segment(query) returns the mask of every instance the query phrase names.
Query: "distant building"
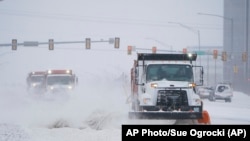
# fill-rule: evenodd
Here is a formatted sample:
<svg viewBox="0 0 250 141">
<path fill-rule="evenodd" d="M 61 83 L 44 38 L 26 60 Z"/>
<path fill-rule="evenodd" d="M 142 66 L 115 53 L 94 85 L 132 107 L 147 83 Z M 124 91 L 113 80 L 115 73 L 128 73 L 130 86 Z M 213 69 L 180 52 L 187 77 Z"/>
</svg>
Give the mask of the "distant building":
<svg viewBox="0 0 250 141">
<path fill-rule="evenodd" d="M 223 37 L 224 35 L 223 47 L 224 51 L 226 51 L 228 56 L 226 61 L 224 61 L 223 73 L 224 75 L 224 80 L 229 79 L 232 83 L 235 90 L 239 90 L 250 94 L 249 92 L 250 90 L 249 85 L 250 87 L 250 52 L 249 48 L 250 42 L 249 34 L 250 28 L 250 20 L 249 22 L 250 13 L 249 8 L 250 4 L 249 0 L 224 0 L 224 13 L 223 17 L 224 21 L 224 30 Z M 245 58 L 244 59 L 244 54 L 246 54 Z"/>
</svg>

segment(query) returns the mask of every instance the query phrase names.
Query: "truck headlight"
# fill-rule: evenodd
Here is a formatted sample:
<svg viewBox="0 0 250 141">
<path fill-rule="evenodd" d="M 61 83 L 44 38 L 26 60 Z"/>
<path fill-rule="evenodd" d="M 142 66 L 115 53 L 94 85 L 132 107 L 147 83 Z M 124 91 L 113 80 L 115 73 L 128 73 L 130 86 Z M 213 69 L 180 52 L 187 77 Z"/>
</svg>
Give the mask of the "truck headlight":
<svg viewBox="0 0 250 141">
<path fill-rule="evenodd" d="M 158 87 L 158 84 L 156 83 L 151 83 L 151 87 L 154 88 Z"/>
<path fill-rule="evenodd" d="M 195 83 L 189 83 L 189 87 L 193 88 L 197 85 Z"/>
<path fill-rule="evenodd" d="M 70 90 L 74 88 L 72 86 L 68 86 L 68 90 L 69 88 Z"/>
</svg>

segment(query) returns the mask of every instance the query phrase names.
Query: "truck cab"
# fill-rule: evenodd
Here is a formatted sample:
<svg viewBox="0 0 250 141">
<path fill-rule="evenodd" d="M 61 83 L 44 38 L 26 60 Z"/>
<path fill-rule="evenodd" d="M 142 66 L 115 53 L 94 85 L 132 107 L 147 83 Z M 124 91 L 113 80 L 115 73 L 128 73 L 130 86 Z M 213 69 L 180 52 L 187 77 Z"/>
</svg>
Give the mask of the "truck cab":
<svg viewBox="0 0 250 141">
<path fill-rule="evenodd" d="M 27 80 L 26 78 L 27 87 L 27 91 L 30 93 L 39 93 L 39 94 L 44 92 L 45 88 L 45 78 L 46 72 L 44 71 L 33 71 L 29 73 L 28 72 Z"/>
<path fill-rule="evenodd" d="M 66 92 L 70 92 L 74 89 L 78 82 L 78 79 L 74 73 L 73 75 L 73 71 L 69 69 L 62 69 L 60 70 L 54 69 L 50 70 L 47 70 L 46 79 L 45 86 L 46 84 L 46 91 L 50 93 Z"/>
</svg>

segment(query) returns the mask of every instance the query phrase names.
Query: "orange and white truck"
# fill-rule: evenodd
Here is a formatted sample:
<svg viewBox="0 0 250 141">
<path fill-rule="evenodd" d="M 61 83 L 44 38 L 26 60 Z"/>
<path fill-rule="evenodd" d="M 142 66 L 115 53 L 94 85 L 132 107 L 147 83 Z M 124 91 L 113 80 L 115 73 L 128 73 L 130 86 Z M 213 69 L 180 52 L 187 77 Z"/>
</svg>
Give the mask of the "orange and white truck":
<svg viewBox="0 0 250 141">
<path fill-rule="evenodd" d="M 28 74 L 28 75 L 26 79 L 27 87 L 27 91 L 30 93 L 44 93 L 45 89 L 45 83 L 46 75 L 46 71 L 33 71 L 29 73 Z"/>
<path fill-rule="evenodd" d="M 47 92 L 51 93 L 62 92 L 71 92 L 75 88 L 78 83 L 78 77 L 75 75 L 71 69 L 51 69 L 46 71 L 45 82 L 46 93 Z"/>
</svg>

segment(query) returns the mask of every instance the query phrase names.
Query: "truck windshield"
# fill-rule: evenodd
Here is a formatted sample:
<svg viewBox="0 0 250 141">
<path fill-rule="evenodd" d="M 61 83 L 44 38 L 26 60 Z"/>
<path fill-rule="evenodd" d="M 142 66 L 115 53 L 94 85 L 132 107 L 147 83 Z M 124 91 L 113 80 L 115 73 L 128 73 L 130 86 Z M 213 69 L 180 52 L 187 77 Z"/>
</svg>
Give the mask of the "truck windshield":
<svg viewBox="0 0 250 141">
<path fill-rule="evenodd" d="M 47 84 L 50 85 L 69 85 L 73 83 L 72 77 L 70 76 L 48 76 L 47 79 Z"/>
<path fill-rule="evenodd" d="M 35 75 L 30 77 L 30 82 L 35 83 L 42 83 L 44 80 L 44 76 L 42 75 Z"/>
<path fill-rule="evenodd" d="M 193 73 L 192 68 L 190 65 L 176 64 L 150 64 L 152 65 L 148 65 L 146 73 L 146 80 L 149 81 L 158 81 L 162 80 L 173 81 L 184 81 L 193 82 Z"/>
</svg>

